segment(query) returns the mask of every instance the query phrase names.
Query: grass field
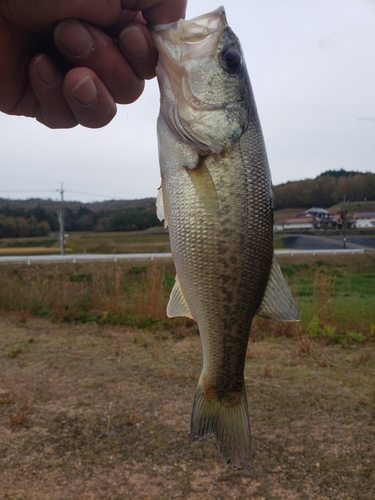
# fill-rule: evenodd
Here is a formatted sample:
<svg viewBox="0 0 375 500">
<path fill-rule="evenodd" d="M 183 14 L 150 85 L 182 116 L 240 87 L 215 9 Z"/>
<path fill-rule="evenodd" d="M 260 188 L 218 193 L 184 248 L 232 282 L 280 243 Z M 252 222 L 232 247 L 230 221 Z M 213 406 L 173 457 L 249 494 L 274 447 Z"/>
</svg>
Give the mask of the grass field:
<svg viewBox="0 0 375 500">
<path fill-rule="evenodd" d="M 162 227 L 158 227 L 143 231 L 102 233 L 88 232 L 75 232 L 70 234 L 66 239 L 66 253 L 99 253 L 103 254 L 126 253 L 170 252 L 169 237 Z M 0 255 L 15 255 L 60 253 L 60 244 L 58 234 L 52 234 L 47 237 L 7 239 L 0 239 Z"/>
<path fill-rule="evenodd" d="M 56 321 L 98 321 L 102 323 L 135 325 L 144 324 L 166 325 L 165 309 L 174 280 L 174 267 L 172 261 L 148 264 L 132 262 L 63 264 L 51 265 L 0 265 L 0 311 L 19 312 L 26 318 L 30 316 L 48 317 Z M 254 332 L 271 332 L 277 336 L 279 331 L 292 336 L 297 332 L 318 335 L 339 343 L 351 338 L 364 341 L 374 336 L 375 312 L 375 256 L 371 252 L 366 254 L 316 257 L 310 256 L 279 257 L 279 261 L 295 296 L 301 312 L 301 323 L 283 325 L 257 319 L 253 327 Z"/>
<path fill-rule="evenodd" d="M 336 500 L 368 500 L 373 497 L 375 481 L 375 341 L 375 255 L 370 253 L 358 255 L 281 257 L 279 261 L 297 300 L 301 313 L 301 323 L 281 324 L 256 318 L 252 329 L 245 370 L 253 440 L 253 468 L 249 477 L 223 466 L 212 437 L 193 445 L 189 439 L 190 411 L 202 361 L 198 331 L 194 322 L 185 318 L 166 319 L 165 308 L 174 280 L 174 267 L 170 260 L 150 263 L 134 262 L 39 265 L 1 265 L 0 271 L 0 498 L 6 500 L 78 500 L 169 499 Z"/>
</svg>

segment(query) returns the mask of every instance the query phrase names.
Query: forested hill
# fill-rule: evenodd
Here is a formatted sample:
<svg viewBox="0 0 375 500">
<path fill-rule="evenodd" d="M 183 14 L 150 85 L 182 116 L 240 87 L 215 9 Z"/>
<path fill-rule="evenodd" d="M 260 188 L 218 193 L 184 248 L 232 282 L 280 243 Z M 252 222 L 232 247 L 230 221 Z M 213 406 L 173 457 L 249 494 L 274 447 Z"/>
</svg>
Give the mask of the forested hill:
<svg viewBox="0 0 375 500">
<path fill-rule="evenodd" d="M 155 198 L 148 198 L 143 200 L 116 200 L 86 204 L 75 202 L 55 202 L 51 200 L 8 200 L 0 199 L 0 237 L 23 237 L 48 235 L 52 231 L 57 231 L 59 227 L 57 215 L 57 210 L 64 208 L 65 230 L 69 232 L 74 231 L 126 231 L 141 230 L 161 224 L 156 215 Z"/>
<path fill-rule="evenodd" d="M 145 209 L 155 209 L 155 198 L 142 198 L 144 199 L 122 200 L 110 200 L 85 203 L 77 201 L 64 201 L 64 207 L 76 211 L 82 206 L 94 213 L 104 211 L 114 211 L 128 209 L 136 209 L 140 208 Z M 55 211 L 63 206 L 61 202 L 50 199 L 34 198 L 23 200 L 0 198 L 0 210 L 7 206 L 13 208 L 17 207 L 27 210 L 35 209 L 39 206 L 49 211 Z"/>
<path fill-rule="evenodd" d="M 323 173 L 314 179 L 308 179 L 300 181 L 296 181 L 274 186 L 275 210 L 290 208 L 301 208 L 315 206 L 324 208 L 328 208 L 344 200 L 351 201 L 375 200 L 375 174 L 369 173 L 350 172 L 342 170 L 330 170 Z"/>
</svg>

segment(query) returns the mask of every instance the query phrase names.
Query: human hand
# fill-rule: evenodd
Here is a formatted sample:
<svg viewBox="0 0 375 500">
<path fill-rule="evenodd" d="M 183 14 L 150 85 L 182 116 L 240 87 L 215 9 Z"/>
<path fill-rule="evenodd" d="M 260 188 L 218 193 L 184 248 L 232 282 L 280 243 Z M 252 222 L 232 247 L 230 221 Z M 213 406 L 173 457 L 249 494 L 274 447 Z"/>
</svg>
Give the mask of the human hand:
<svg viewBox="0 0 375 500">
<path fill-rule="evenodd" d="M 154 78 L 157 54 L 146 22 L 155 24 L 173 22 L 184 16 L 187 0 L 53 0 L 0 0 L 0 110 L 8 114 L 35 117 L 38 121 L 51 128 L 69 128 L 80 124 L 87 127 L 97 128 L 108 124 L 116 114 L 116 103 L 123 104 L 134 102 L 141 94 L 144 88 L 144 79 Z"/>
</svg>

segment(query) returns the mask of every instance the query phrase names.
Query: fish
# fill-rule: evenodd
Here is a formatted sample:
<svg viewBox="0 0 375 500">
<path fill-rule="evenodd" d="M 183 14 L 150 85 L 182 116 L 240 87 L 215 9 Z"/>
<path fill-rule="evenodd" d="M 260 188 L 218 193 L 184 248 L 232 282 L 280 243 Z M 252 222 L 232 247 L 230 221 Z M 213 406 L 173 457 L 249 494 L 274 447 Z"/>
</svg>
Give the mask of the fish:
<svg viewBox="0 0 375 500">
<path fill-rule="evenodd" d="M 191 440 L 195 442 L 212 433 L 224 462 L 233 469 L 249 473 L 251 466 L 251 436 L 244 373 L 246 354 L 252 322 L 255 315 L 278 321 L 295 321 L 299 318 L 298 308 L 274 254 L 273 245 L 273 191 L 265 144 L 243 52 L 239 40 L 227 23 L 225 9 L 221 7 L 214 11 L 189 20 L 150 27 L 159 56 L 156 70 L 160 93 L 160 110 L 157 123 L 157 129 L 161 183 L 156 201 L 158 218 L 169 228 L 170 246 L 176 270 L 176 278 L 167 307 L 167 317 L 186 316 L 196 321 L 199 329 L 203 354 L 203 364 L 194 399 L 191 420 Z"/>
</svg>

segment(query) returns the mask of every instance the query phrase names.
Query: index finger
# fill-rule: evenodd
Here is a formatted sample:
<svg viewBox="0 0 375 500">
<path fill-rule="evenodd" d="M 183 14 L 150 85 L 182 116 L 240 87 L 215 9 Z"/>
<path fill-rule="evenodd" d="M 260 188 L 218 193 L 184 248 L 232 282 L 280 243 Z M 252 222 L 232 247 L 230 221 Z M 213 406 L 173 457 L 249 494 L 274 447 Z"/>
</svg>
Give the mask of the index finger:
<svg viewBox="0 0 375 500">
<path fill-rule="evenodd" d="M 142 14 L 145 20 L 153 24 L 165 24 L 177 21 L 185 16 L 186 10 L 187 0 L 121 0 L 123 8 L 135 11 L 142 11 Z"/>
</svg>

